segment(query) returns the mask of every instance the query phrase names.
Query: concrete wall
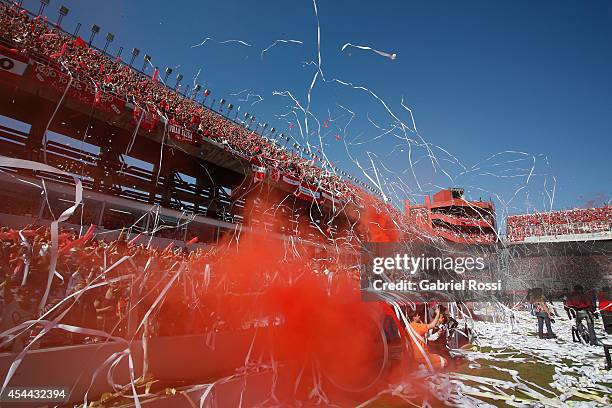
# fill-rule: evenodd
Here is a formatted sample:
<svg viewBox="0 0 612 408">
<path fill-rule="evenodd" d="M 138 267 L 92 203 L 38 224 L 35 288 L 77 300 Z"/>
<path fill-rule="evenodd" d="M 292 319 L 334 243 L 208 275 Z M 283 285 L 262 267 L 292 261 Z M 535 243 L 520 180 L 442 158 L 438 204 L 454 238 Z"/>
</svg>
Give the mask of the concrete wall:
<svg viewBox="0 0 612 408">
<path fill-rule="evenodd" d="M 258 357 L 266 331 L 260 328 L 256 338 L 254 330 L 250 330 L 216 333 L 209 347 L 204 336 L 182 336 L 151 339 L 148 346 L 149 362 L 149 372 L 154 378 L 163 382 L 186 381 L 196 384 L 203 383 L 232 374 L 237 368 L 242 366 L 253 342 L 252 354 L 254 358 Z M 28 351 L 8 386 L 71 387 L 70 403 L 78 403 L 83 401 L 83 397 L 88 390 L 88 400 L 96 400 L 105 392 L 113 392 L 112 387 L 106 382 L 110 364 L 101 369 L 106 360 L 112 355 L 126 350 L 127 343 L 110 342 L 106 343 L 63 347 Z M 134 375 L 137 379 L 143 373 L 143 349 L 141 341 L 131 341 L 128 346 L 134 362 Z M 113 371 L 113 381 L 118 384 L 130 384 L 128 360 L 125 356 Z M 4 379 L 13 361 L 17 358 L 17 353 L 0 353 L 0 378 Z M 98 369 L 96 379 L 92 378 Z M 2 407 L 11 406 L 2 403 Z"/>
</svg>

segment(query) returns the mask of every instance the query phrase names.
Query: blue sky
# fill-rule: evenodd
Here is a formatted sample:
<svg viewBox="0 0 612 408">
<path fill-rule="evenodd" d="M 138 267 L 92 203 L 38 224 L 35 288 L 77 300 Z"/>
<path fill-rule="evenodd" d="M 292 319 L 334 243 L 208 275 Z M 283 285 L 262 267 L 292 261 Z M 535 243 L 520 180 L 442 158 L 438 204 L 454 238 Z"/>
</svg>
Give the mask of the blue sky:
<svg viewBox="0 0 612 408">
<path fill-rule="evenodd" d="M 612 138 L 612 1 L 513 1 L 508 2 L 318 1 L 321 36 L 321 68 L 327 81 L 336 78 L 368 88 L 384 101 L 395 117 L 368 92 L 317 79 L 311 95 L 310 111 L 322 123 L 328 119 L 329 128 L 320 128 L 324 151 L 330 160 L 361 179 L 368 179 L 353 161 L 357 160 L 374 182 L 377 173 L 390 199 L 410 198 L 421 203 L 422 195 L 450 185 L 465 187 L 470 198 L 493 197 L 499 212 L 509 213 L 585 206 L 592 199 L 599 203 L 610 199 Z M 126 1 L 84 2 L 64 0 L 71 11 L 62 24 L 71 32 L 78 21 L 83 23 L 82 34 L 87 40 L 90 23 L 96 22 L 103 30 L 94 43 L 102 47 L 108 30 L 116 34 L 111 49 L 139 47 L 142 52 L 135 66 L 142 67 L 142 56 L 146 51 L 160 70 L 171 65 L 190 82 L 200 68 L 199 82 L 212 90 L 211 97 L 224 98 L 305 144 L 293 114 L 283 117 L 295 107 L 290 98 L 272 94 L 288 90 L 305 107 L 308 90 L 317 68 L 304 62 L 317 61 L 317 24 L 312 1 Z M 394 61 L 368 51 L 340 47 L 348 42 L 398 54 Z M 245 41 L 250 47 L 235 43 L 221 44 L 210 41 L 199 47 L 191 48 L 208 36 L 220 41 L 234 39 Z M 418 133 L 413 129 L 402 132 L 398 120 L 412 129 L 411 115 L 400 105 L 401 99 L 413 113 Z M 304 44 L 280 43 L 260 57 L 261 51 L 278 39 L 293 39 Z M 45 13 L 55 20 L 60 2 L 53 1 Z M 250 107 L 257 99 L 238 101 L 251 91 L 264 99 Z M 37 11 L 39 1 L 25 0 L 24 5 Z M 383 129 L 397 128 L 384 136 L 367 117 Z M 314 145 L 320 143 L 317 132 L 307 140 Z M 238 96 L 229 95 L 246 89 L 250 90 Z M 296 117 L 305 126 L 303 113 Z M 310 117 L 309 129 L 317 123 Z M 295 124 L 289 131 L 288 120 Z"/>
</svg>

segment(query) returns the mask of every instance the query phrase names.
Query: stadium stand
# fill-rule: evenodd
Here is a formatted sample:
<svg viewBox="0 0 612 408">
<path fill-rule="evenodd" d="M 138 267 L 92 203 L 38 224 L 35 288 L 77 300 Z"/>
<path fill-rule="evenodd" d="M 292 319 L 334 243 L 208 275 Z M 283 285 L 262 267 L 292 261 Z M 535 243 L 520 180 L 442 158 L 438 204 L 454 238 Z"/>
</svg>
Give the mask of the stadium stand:
<svg viewBox="0 0 612 408">
<path fill-rule="evenodd" d="M 276 141 L 265 138 L 248 128 L 245 123 L 240 124 L 232 121 L 198 103 L 192 98 L 169 88 L 164 84 L 157 71 L 150 77 L 126 64 L 119 58 L 113 59 L 108 55 L 90 46 L 81 38 L 72 36 L 38 16 L 32 18 L 25 10 L 2 3 L 0 18 L 0 36 L 4 43 L 5 51 L 33 59 L 52 68 L 67 72 L 74 78 L 94 86 L 96 102 L 110 94 L 133 104 L 139 109 L 134 112 L 145 112 L 156 120 L 163 117 L 169 125 L 175 125 L 193 131 L 201 137 L 207 137 L 228 146 L 230 150 L 244 158 L 254 160 L 269 168 L 273 168 L 304 183 L 313 185 L 332 194 L 339 199 L 349 199 L 365 192 L 350 181 L 341 179 L 335 172 L 318 167 L 316 155 L 309 153 L 311 159 L 307 159 L 278 145 Z"/>
<path fill-rule="evenodd" d="M 507 236 L 509 241 L 514 242 L 521 242 L 530 237 L 541 237 L 563 235 L 574 235 L 600 233 L 612 231 L 612 206 L 607 205 L 599 208 L 583 209 L 578 209 L 531 214 L 509 216 L 507 219 Z"/>
</svg>

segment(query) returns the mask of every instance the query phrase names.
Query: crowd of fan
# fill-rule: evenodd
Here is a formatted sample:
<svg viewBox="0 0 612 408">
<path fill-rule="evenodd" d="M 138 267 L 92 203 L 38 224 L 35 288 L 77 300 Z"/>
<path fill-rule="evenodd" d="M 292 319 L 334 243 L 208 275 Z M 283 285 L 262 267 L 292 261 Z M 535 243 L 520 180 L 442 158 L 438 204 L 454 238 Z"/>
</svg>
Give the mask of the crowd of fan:
<svg viewBox="0 0 612 408">
<path fill-rule="evenodd" d="M 559 235 L 568 234 L 580 234 L 612 231 L 612 206 L 607 205 L 602 207 L 587 209 L 574 209 L 572 210 L 510 216 L 507 219 L 507 236 L 510 241 L 523 241 L 526 237 Z"/>
<path fill-rule="evenodd" d="M 11 43 L 18 50 L 26 55 L 34 57 L 58 68 L 62 65 L 84 84 L 95 84 L 96 92 L 104 92 L 111 93 L 153 113 L 166 117 L 170 123 L 178 124 L 218 141 L 249 158 L 256 158 L 269 168 L 275 168 L 306 183 L 317 186 L 341 198 L 353 198 L 363 190 L 346 180 L 342 180 L 335 174 L 316 165 L 315 160 L 305 159 L 248 129 L 246 126 L 237 124 L 202 106 L 190 98 L 183 96 L 167 87 L 158 79 L 154 80 L 122 63 L 119 58 L 114 60 L 102 53 L 90 47 L 80 38 L 75 39 L 47 23 L 46 18 L 36 17 L 32 19 L 28 14 L 17 7 L 1 4 L 0 36 Z"/>
<path fill-rule="evenodd" d="M 28 226 L 20 230 L 0 227 L 0 351 L 19 350 L 42 328 L 39 324 L 27 324 L 17 332 L 8 334 L 3 333 L 25 322 L 38 319 L 102 331 L 115 336 L 124 337 L 135 334 L 135 329 L 151 307 L 155 311 L 149 315 L 148 336 L 158 336 L 195 334 L 217 329 L 230 330 L 244 327 L 244 318 L 249 316 L 249 312 L 231 307 L 232 296 L 218 297 L 219 293 L 211 294 L 218 286 L 218 279 L 213 272 L 207 276 L 207 264 L 213 265 L 220 255 L 213 250 L 198 248 L 190 252 L 180 249 L 154 249 L 128 241 L 121 237 L 111 242 L 103 242 L 87 232 L 80 238 L 70 229 L 60 229 L 56 274 L 51 285 L 48 300 L 43 308 L 39 308 L 47 283 L 52 254 L 50 229 L 46 227 Z M 45 335 L 34 347 L 46 347 L 102 341 L 104 336 L 79 333 L 69 333 L 58 330 Z M 180 275 L 170 287 L 169 282 L 180 271 Z M 254 277 L 260 286 L 264 280 Z M 94 284 L 103 285 L 89 289 Z M 158 297 L 164 300 L 157 304 Z M 171 288 L 164 294 L 165 287 Z"/>
<path fill-rule="evenodd" d="M 472 243 L 492 243 L 496 241 L 497 237 L 495 233 L 486 231 L 481 229 L 479 230 L 462 230 L 452 229 L 441 225 L 433 224 L 432 227 L 433 231 L 436 231 L 441 233 L 445 233 Z"/>
<path fill-rule="evenodd" d="M 461 207 L 456 208 L 432 208 L 431 210 L 432 214 L 438 214 L 442 216 L 446 216 L 451 217 L 458 221 L 466 222 L 479 223 L 483 221 L 491 225 L 494 223 L 494 219 L 493 215 L 487 213 L 481 214 L 475 213 L 471 211 L 467 211 Z M 426 208 L 425 213 L 426 215 Z"/>
<path fill-rule="evenodd" d="M 410 214 L 409 219 L 413 222 L 420 228 L 427 230 L 430 228 L 435 232 L 445 235 L 451 235 L 458 239 L 462 239 L 468 242 L 475 243 L 491 243 L 497 241 L 497 235 L 487 228 L 471 229 L 455 227 L 449 224 L 430 221 L 427 208 L 410 208 Z M 457 212 L 454 214 L 448 214 L 439 210 L 435 213 L 446 215 L 458 221 L 466 221 L 479 222 L 484 220 L 492 223 L 492 217 L 487 215 L 483 217 L 478 218 L 474 216 L 469 216 L 464 212 Z"/>
</svg>

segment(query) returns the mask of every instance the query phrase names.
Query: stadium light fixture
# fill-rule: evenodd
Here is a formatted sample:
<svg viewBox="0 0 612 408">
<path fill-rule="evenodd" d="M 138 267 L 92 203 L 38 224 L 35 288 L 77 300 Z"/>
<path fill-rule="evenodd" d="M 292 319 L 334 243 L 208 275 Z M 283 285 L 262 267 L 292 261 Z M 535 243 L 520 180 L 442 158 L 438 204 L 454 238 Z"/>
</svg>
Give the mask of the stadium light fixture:
<svg viewBox="0 0 612 408">
<path fill-rule="evenodd" d="M 196 99 L 197 97 L 198 92 L 201 90 L 201 86 L 200 84 L 196 84 L 192 92 L 191 99 Z"/>
<path fill-rule="evenodd" d="M 167 81 L 167 79 L 172 72 L 173 71 L 172 68 L 168 67 L 165 70 L 164 83 L 168 82 Z"/>
<path fill-rule="evenodd" d="M 151 58 L 151 56 L 147 54 L 146 53 L 143 59 L 143 66 L 141 70 L 143 72 L 145 72 L 147 65 L 150 64 Z"/>
<path fill-rule="evenodd" d="M 40 0 L 40 7 L 38 13 L 39 17 L 43 13 L 45 8 L 49 5 L 50 1 L 51 0 Z"/>
<path fill-rule="evenodd" d="M 91 29 L 91 34 L 89 40 L 89 45 L 91 45 L 95 36 L 100 32 L 100 28 L 98 25 L 94 24 L 92 24 Z"/>
<path fill-rule="evenodd" d="M 64 17 L 68 14 L 69 10 L 66 6 L 62 5 L 61 6 L 58 11 L 59 13 L 57 23 L 58 28 L 60 25 L 61 27 L 61 23 Z"/>
<path fill-rule="evenodd" d="M 132 51 L 132 57 L 129 66 L 131 67 L 136 57 L 139 55 L 140 51 L 139 49 L 135 48 L 133 48 Z"/>
<path fill-rule="evenodd" d="M 109 44 L 113 41 L 114 41 L 114 34 L 109 32 L 108 34 L 107 32 L 105 47 L 104 45 L 103 51 L 106 52 Z"/>
</svg>

